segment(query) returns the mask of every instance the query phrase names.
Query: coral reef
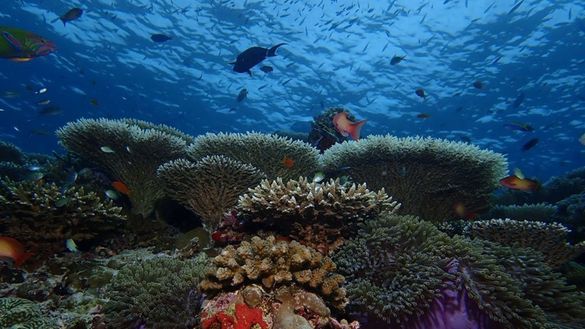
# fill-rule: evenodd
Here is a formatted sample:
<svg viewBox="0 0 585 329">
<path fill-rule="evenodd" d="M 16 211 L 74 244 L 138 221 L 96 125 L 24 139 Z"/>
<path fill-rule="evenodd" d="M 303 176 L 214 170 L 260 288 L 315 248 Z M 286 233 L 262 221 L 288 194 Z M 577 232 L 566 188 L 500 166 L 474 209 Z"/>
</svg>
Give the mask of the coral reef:
<svg viewBox="0 0 585 329">
<path fill-rule="evenodd" d="M 553 328 L 546 316 L 558 316 L 559 324 L 572 323 L 574 319 L 563 318 L 562 315 L 577 315 L 583 306 L 577 303 L 583 298 L 558 278 L 543 262 L 536 259 L 520 271 L 524 281 L 517 279 L 514 264 L 521 263 L 524 257 L 512 258 L 500 252 L 498 256 L 486 249 L 484 241 L 473 242 L 459 236 L 451 238 L 437 230 L 434 225 L 408 216 L 386 215 L 382 214 L 379 218 L 364 222 L 356 238 L 346 242 L 333 258 L 348 281 L 347 292 L 353 308 L 368 312 L 392 326 L 409 329 L 420 328 L 432 329 L 449 328 Z M 563 300 L 562 311 L 549 304 L 550 298 Z M 539 266 L 541 271 L 529 271 Z M 550 296 L 548 301 L 538 296 Z M 539 291 L 526 291 L 538 287 Z"/>
<path fill-rule="evenodd" d="M 121 121 L 133 126 L 137 126 L 143 129 L 152 129 L 160 131 L 179 138 L 185 141 L 187 145 L 192 143 L 194 141 L 194 137 L 179 130 L 173 127 L 167 125 L 161 124 L 156 124 L 149 122 L 132 118 L 122 118 Z"/>
<path fill-rule="evenodd" d="M 511 246 L 525 248 L 530 248 L 543 254 L 546 262 L 553 267 L 557 267 L 585 252 L 585 241 L 575 245 L 568 244 L 567 239 L 567 235 L 570 231 L 564 226 L 557 223 L 549 223 L 530 221 L 519 221 L 507 219 L 494 219 L 490 220 L 476 221 L 470 223 L 465 227 L 464 232 L 469 236 L 499 243 L 506 246 Z"/>
<path fill-rule="evenodd" d="M 20 328 L 24 329 L 28 328 L 41 329 L 56 329 L 59 327 L 51 319 L 44 315 L 39 306 L 30 300 L 12 297 L 7 297 L 3 298 L 0 298 L 0 328 L 5 328 L 16 329 Z"/>
<path fill-rule="evenodd" d="M 585 265 L 575 262 L 568 262 L 562 267 L 562 271 L 570 284 L 576 285 L 580 290 L 585 292 Z"/>
<path fill-rule="evenodd" d="M 206 156 L 213 155 L 223 155 L 235 160 L 252 165 L 264 173 L 268 179 L 283 178 L 284 180 L 295 179 L 301 176 L 309 176 L 319 169 L 319 155 L 318 151 L 306 143 L 278 136 L 258 133 L 248 133 L 244 134 L 234 133 L 222 133 L 216 134 L 208 133 L 196 138 L 194 142 L 188 149 L 189 157 L 196 161 Z"/>
<path fill-rule="evenodd" d="M 339 133 L 334 126 L 333 121 L 334 116 L 339 113 L 344 112 L 348 113 L 348 119 L 353 122 L 357 121 L 355 117 L 348 111 L 350 110 L 340 107 L 327 108 L 321 115 L 315 116 L 311 125 L 311 130 L 308 137 L 308 142 L 323 152 L 335 144 L 346 140 L 348 139 Z"/>
<path fill-rule="evenodd" d="M 5 180 L 0 180 L 0 223 L 4 228 L 6 234 L 23 241 L 41 243 L 41 244 L 57 242 L 61 244 L 67 239 L 78 241 L 91 239 L 99 235 L 119 228 L 126 218 L 121 213 L 122 208 L 114 206 L 111 200 L 102 200 L 95 192 L 87 192 L 83 187 L 73 186 L 64 190 L 54 184 L 28 181 L 16 182 Z"/>
<path fill-rule="evenodd" d="M 195 163 L 182 159 L 171 161 L 161 166 L 157 172 L 167 194 L 203 218 L 204 224 L 211 232 L 217 227 L 224 214 L 236 205 L 239 196 L 252 187 L 258 184 L 264 176 L 260 171 L 253 166 L 236 161 L 224 156 L 207 156 Z"/>
<path fill-rule="evenodd" d="M 16 146 L 8 142 L 0 141 L 0 162 L 10 162 L 16 164 L 21 165 L 25 163 L 25 156 L 21 150 Z"/>
<path fill-rule="evenodd" d="M 129 124 L 122 120 L 111 120 L 103 119 L 82 119 L 69 123 L 56 132 L 62 144 L 71 152 L 97 165 L 106 170 L 112 180 L 118 180 L 125 184 L 129 189 L 128 197 L 132 203 L 132 211 L 145 217 L 150 215 L 154 208 L 155 202 L 164 196 L 160 183 L 156 175 L 156 169 L 163 163 L 186 156 L 186 143 L 184 139 L 175 136 L 157 128 L 144 129 L 137 125 Z"/>
<path fill-rule="evenodd" d="M 200 279 L 204 273 L 208 262 L 205 255 L 201 254 L 194 259 L 188 260 L 179 260 L 164 256 L 160 256 L 124 265 L 106 288 L 105 294 L 106 302 L 105 306 L 106 320 L 109 328 L 131 328 L 141 323 L 150 328 L 193 328 L 198 322 L 198 316 L 201 296 L 197 289 Z"/>
<path fill-rule="evenodd" d="M 345 282 L 343 276 L 335 273 L 336 267 L 330 258 L 322 255 L 314 249 L 302 245 L 295 241 L 289 242 L 277 241 L 273 235 L 265 239 L 255 236 L 249 241 L 243 241 L 239 247 L 229 246 L 223 249 L 221 253 L 213 259 L 214 268 L 206 274 L 206 279 L 202 281 L 200 287 L 204 292 L 212 294 L 236 290 L 246 285 L 257 283 L 268 289 L 275 289 L 284 285 L 288 286 L 294 284 L 315 293 L 323 298 L 337 309 L 343 309 L 347 302 L 345 295 L 345 289 L 340 286 Z"/>
<path fill-rule="evenodd" d="M 428 220 L 441 221 L 456 217 L 454 210 L 458 205 L 462 206 L 466 213 L 478 213 L 487 209 L 491 192 L 499 185 L 498 180 L 506 175 L 507 163 L 503 155 L 480 149 L 469 144 L 430 138 L 400 138 L 388 135 L 384 136 L 370 136 L 366 139 L 334 145 L 323 154 L 323 163 L 325 171 L 334 171 L 344 167 L 355 182 L 365 182 L 370 189 L 384 189 L 403 204 L 402 212 L 417 215 Z"/>
<path fill-rule="evenodd" d="M 554 205 L 543 203 L 536 204 L 512 205 L 497 205 L 492 208 L 486 213 L 481 216 L 482 219 L 508 218 L 519 221 L 527 220 L 528 221 L 537 221 L 546 222 L 550 221 L 557 211 L 557 207 Z"/>
<path fill-rule="evenodd" d="M 240 197 L 237 209 L 239 214 L 255 223 L 260 223 L 282 234 L 290 236 L 323 252 L 340 244 L 340 240 L 348 231 L 352 231 L 358 221 L 376 216 L 383 211 L 396 211 L 400 205 L 385 193 L 383 189 L 377 192 L 372 192 L 367 189 L 365 184 L 346 186 L 340 184 L 338 179 L 320 184 L 301 177 L 299 180 L 290 180 L 286 182 L 279 178 L 273 181 L 263 180 L 261 184 Z"/>
</svg>

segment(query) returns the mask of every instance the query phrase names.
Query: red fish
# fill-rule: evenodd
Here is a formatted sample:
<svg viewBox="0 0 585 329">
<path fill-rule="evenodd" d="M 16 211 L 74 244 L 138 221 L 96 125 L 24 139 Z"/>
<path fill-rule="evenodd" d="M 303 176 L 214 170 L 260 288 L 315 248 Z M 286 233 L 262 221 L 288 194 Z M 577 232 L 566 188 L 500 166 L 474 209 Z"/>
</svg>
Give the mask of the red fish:
<svg viewBox="0 0 585 329">
<path fill-rule="evenodd" d="M 127 185 L 124 183 L 120 181 L 113 181 L 111 185 L 116 191 L 125 195 L 129 195 L 131 192 Z"/>
<path fill-rule="evenodd" d="M 285 155 L 281 162 L 284 167 L 290 169 L 294 167 L 295 161 L 295 160 L 291 158 L 286 155 Z"/>
<path fill-rule="evenodd" d="M 366 122 L 368 120 L 362 120 L 357 122 L 353 122 L 349 120 L 347 112 L 340 112 L 335 115 L 332 120 L 334 125 L 336 129 L 341 135 L 345 137 L 350 136 L 354 140 L 359 140 L 360 136 L 360 132 L 362 127 Z"/>
<path fill-rule="evenodd" d="M 15 239 L 10 237 L 0 236 L 0 259 L 7 259 L 12 260 L 15 266 L 18 267 L 31 256 L 34 254 L 25 252 L 23 245 Z"/>
<path fill-rule="evenodd" d="M 500 180 L 500 184 L 508 188 L 528 192 L 535 191 L 540 188 L 540 184 L 538 181 L 525 178 L 521 178 L 515 175 L 511 175 Z"/>
</svg>

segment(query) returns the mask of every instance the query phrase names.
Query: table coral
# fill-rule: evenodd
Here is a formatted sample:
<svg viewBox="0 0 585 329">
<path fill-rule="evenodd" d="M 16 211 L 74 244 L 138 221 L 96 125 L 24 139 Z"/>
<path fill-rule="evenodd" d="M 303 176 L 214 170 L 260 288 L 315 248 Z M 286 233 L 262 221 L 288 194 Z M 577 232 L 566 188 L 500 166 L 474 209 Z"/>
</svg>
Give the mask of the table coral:
<svg viewBox="0 0 585 329">
<path fill-rule="evenodd" d="M 132 211 L 145 217 L 152 213 L 156 201 L 164 197 L 164 193 L 161 184 L 156 175 L 157 168 L 163 163 L 186 156 L 186 141 L 172 134 L 167 133 L 167 128 L 163 127 L 159 129 L 153 124 L 145 125 L 149 128 L 143 128 L 145 124 L 133 124 L 123 120 L 101 119 L 81 119 L 70 123 L 56 131 L 60 141 L 65 148 L 76 155 L 97 165 L 108 173 L 112 180 L 119 180 L 129 188 L 128 196 L 132 204 Z"/>
<path fill-rule="evenodd" d="M 197 137 L 188 150 L 189 156 L 192 160 L 197 160 L 210 155 L 223 155 L 235 160 L 251 165 L 263 172 L 268 179 L 284 178 L 284 180 L 295 179 L 301 176 L 309 176 L 319 169 L 319 152 L 309 144 L 274 135 L 257 133 L 252 132 L 244 134 L 236 133 L 221 133 L 217 134 L 209 133 Z"/>
<path fill-rule="evenodd" d="M 3 298 L 0 298 L 0 328 L 24 328 L 47 329 L 56 329 L 58 328 L 57 324 L 45 315 L 43 313 L 38 305 L 31 301 L 26 299 L 11 297 L 7 297 Z"/>
<path fill-rule="evenodd" d="M 438 139 L 415 137 L 402 138 L 387 136 L 369 136 L 365 139 L 337 144 L 326 151 L 323 155 L 323 164 L 325 171 L 336 171 L 343 167 L 355 182 L 367 184 L 368 188 L 376 190 L 383 188 L 397 200 L 403 204 L 402 211 L 407 214 L 416 215 L 431 221 L 443 221 L 457 216 L 455 210 L 457 205 L 463 205 L 466 214 L 482 212 L 487 209 L 491 193 L 499 186 L 498 180 L 507 174 L 507 161 L 503 155 L 482 149 L 469 144 Z"/>
</svg>

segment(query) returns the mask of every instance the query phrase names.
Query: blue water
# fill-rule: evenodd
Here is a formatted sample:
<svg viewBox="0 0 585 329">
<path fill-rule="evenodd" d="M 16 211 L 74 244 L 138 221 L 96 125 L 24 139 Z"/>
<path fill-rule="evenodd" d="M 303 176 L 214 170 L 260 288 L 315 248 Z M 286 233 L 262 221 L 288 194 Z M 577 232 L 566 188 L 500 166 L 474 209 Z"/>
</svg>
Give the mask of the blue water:
<svg viewBox="0 0 585 329">
<path fill-rule="evenodd" d="M 58 50 L 54 54 L 25 63 L 0 60 L 0 138 L 33 152 L 62 151 L 53 132 L 67 122 L 82 117 L 131 117 L 174 126 L 188 133 L 294 130 L 306 132 L 313 117 L 329 106 L 345 106 L 359 119 L 368 119 L 362 134 L 425 135 L 469 142 L 506 154 L 511 168 L 520 167 L 527 176 L 543 180 L 585 164 L 585 147 L 578 140 L 585 130 L 585 1 L 524 1 L 515 8 L 515 2 L 506 0 L 440 1 L 284 1 L 96 0 L 92 1 L 4 0 L 0 10 L 0 25 L 17 27 L 39 34 L 56 43 Z M 240 52 L 254 45 L 267 47 L 286 41 L 275 56 L 262 63 L 274 67 L 274 72 L 266 74 L 255 67 L 252 75 L 233 72 L 230 64 Z M 54 20 L 75 5 L 86 10 L 81 18 L 66 25 Z M 40 114 L 37 102 L 48 98 L 63 111 L 50 116 Z M 531 124 L 535 131 L 525 132 L 506 129 L 503 125 L 515 121 Z M 166 43 L 155 43 L 149 37 L 154 33 L 164 33 L 174 38 Z M 532 149 L 522 153 L 521 146 L 534 137 L 541 141 Z M 238 106 L 235 99 L 242 87 L 249 90 L 248 98 Z M 406 55 L 406 60 L 396 65 L 389 65 L 393 55 Z M 420 86 L 430 95 L 424 100 L 414 93 Z M 525 99 L 516 108 L 512 103 L 522 93 Z M 477 80 L 483 81 L 484 89 L 475 89 L 472 84 Z M 420 113 L 430 114 L 428 119 L 417 118 Z M 49 90 L 41 95 L 34 94 L 42 88 Z"/>
</svg>

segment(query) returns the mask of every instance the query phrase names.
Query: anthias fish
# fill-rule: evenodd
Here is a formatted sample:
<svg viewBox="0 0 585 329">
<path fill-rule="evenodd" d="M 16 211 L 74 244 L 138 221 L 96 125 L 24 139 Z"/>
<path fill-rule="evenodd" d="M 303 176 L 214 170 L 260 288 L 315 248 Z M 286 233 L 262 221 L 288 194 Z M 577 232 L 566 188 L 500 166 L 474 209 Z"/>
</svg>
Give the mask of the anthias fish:
<svg viewBox="0 0 585 329">
<path fill-rule="evenodd" d="M 4 236 L 0 236 L 0 260 L 7 260 L 13 263 L 17 267 L 18 267 L 31 256 L 34 254 L 25 252 L 24 246 L 20 242 L 13 238 Z"/>
<path fill-rule="evenodd" d="M 21 62 L 28 61 L 34 58 L 47 55 L 55 50 L 55 45 L 42 37 L 27 31 L 15 28 L 0 26 L 0 58 L 4 58 Z"/>
<path fill-rule="evenodd" d="M 238 55 L 235 62 L 229 63 L 234 65 L 233 70 L 239 73 L 248 73 L 251 77 L 251 68 L 260 63 L 268 57 L 272 57 L 276 56 L 276 50 L 281 46 L 287 43 L 281 43 L 269 48 L 259 47 L 257 46 L 246 49 L 246 50 Z"/>
<path fill-rule="evenodd" d="M 340 112 L 335 115 L 332 120 L 335 128 L 341 135 L 345 137 L 350 136 L 354 140 L 359 140 L 360 136 L 361 129 L 367 120 L 362 120 L 357 122 L 353 122 L 349 120 L 347 112 Z"/>
<path fill-rule="evenodd" d="M 540 188 L 540 184 L 538 181 L 525 178 L 521 178 L 515 175 L 511 175 L 500 180 L 501 185 L 514 190 L 518 190 L 528 192 L 535 191 Z"/>
</svg>

